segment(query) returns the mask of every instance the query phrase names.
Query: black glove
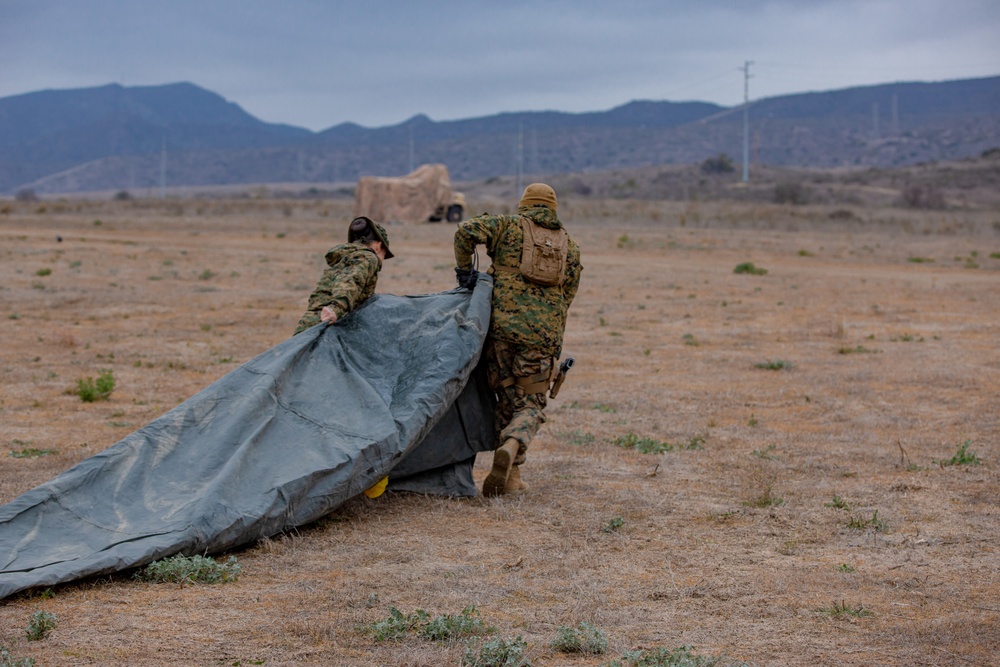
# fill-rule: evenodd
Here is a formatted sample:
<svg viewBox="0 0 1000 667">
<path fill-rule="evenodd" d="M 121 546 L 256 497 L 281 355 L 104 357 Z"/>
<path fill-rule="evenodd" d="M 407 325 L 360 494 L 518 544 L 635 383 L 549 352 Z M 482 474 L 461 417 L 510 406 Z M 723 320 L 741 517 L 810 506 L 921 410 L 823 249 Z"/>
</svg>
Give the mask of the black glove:
<svg viewBox="0 0 1000 667">
<path fill-rule="evenodd" d="M 478 272 L 472 269 L 455 268 L 457 281 L 459 286 L 471 290 L 475 287 L 478 277 Z"/>
</svg>

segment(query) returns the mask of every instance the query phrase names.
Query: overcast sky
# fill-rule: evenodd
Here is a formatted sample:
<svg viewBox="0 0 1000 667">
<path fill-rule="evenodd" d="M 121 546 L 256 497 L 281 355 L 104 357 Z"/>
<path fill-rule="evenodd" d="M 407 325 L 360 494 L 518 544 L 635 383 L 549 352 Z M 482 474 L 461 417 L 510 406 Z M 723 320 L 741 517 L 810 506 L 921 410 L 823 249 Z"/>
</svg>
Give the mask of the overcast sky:
<svg viewBox="0 0 1000 667">
<path fill-rule="evenodd" d="M 481 1 L 403 0 L 0 0 L 0 98 L 45 89 L 81 88 L 116 83 L 131 87 L 188 81 L 219 94 L 260 119 L 320 130 L 348 121 L 368 127 L 396 125 L 421 112 L 438 121 L 516 111 L 604 111 L 633 100 L 706 101 L 733 107 L 744 100 L 744 61 L 750 61 L 749 98 L 903 81 L 936 81 L 1000 75 L 1000 0 L 675 0 Z"/>
</svg>

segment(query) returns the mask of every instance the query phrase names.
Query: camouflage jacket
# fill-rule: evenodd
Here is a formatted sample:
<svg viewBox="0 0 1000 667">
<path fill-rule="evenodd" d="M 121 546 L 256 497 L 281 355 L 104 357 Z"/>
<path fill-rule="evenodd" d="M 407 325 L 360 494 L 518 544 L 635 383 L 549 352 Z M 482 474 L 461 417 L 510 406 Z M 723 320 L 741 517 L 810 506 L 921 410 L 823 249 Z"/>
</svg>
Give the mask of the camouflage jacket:
<svg viewBox="0 0 1000 667">
<path fill-rule="evenodd" d="M 489 334 L 497 339 L 523 345 L 556 357 L 560 356 L 568 310 L 578 290 L 582 269 L 579 246 L 569 238 L 565 279 L 562 285 L 546 287 L 529 282 L 517 272 L 495 272 Z M 539 225 L 552 229 L 563 227 L 555 212 L 543 206 L 520 207 L 517 215 L 496 215 L 484 214 L 459 223 L 454 240 L 454 249 L 457 267 L 467 269 L 472 267 L 472 255 L 477 245 L 484 244 L 494 265 L 513 267 L 520 266 L 523 242 L 523 232 L 520 221 L 521 216 L 526 216 Z"/>
<path fill-rule="evenodd" d="M 326 254 L 325 259 L 329 266 L 322 275 L 309 299 L 308 308 L 301 318 L 295 330 L 296 334 L 310 327 L 320 323 L 320 312 L 324 306 L 330 306 L 339 319 L 356 308 L 368 298 L 374 294 L 382 261 L 371 249 L 359 242 L 353 242 L 332 247 Z"/>
</svg>

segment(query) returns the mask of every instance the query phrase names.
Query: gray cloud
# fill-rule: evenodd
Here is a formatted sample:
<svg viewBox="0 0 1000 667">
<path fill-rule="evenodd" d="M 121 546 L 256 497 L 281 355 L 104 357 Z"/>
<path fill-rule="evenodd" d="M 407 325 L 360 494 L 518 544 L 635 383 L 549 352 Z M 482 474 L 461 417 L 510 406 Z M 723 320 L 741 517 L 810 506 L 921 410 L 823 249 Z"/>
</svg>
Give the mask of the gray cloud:
<svg viewBox="0 0 1000 667">
<path fill-rule="evenodd" d="M 264 120 L 321 129 L 350 120 L 371 127 L 398 123 L 421 112 L 439 121 L 525 110 L 597 111 L 638 99 L 701 100 L 732 106 L 742 101 L 743 81 L 739 66 L 752 59 L 751 98 L 898 81 L 959 79 L 1000 74 L 1000 4 L 992 0 L 898 0 L 674 2 L 627 1 L 488 2 L 315 0 L 173 0 L 168 3 L 137 0 L 0 0 L 0 97 L 49 88 L 75 88 L 107 84 L 146 85 L 188 81 L 214 91 Z"/>
</svg>

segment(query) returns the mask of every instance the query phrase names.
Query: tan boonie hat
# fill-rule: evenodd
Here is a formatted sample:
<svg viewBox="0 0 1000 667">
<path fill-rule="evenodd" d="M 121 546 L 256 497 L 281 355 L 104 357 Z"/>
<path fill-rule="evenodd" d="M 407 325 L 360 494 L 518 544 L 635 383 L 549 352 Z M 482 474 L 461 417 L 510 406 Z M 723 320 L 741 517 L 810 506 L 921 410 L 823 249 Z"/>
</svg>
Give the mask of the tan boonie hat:
<svg viewBox="0 0 1000 667">
<path fill-rule="evenodd" d="M 384 228 L 378 223 L 366 216 L 360 216 L 351 221 L 349 228 L 348 242 L 350 243 L 373 234 L 377 240 L 381 241 L 385 249 L 385 259 L 395 257 L 389 248 L 388 235 Z"/>
<path fill-rule="evenodd" d="M 519 207 L 527 206 L 542 205 L 546 206 L 554 211 L 557 209 L 557 204 L 556 193 L 549 185 L 542 183 L 533 183 L 526 187 L 519 203 Z"/>
</svg>

